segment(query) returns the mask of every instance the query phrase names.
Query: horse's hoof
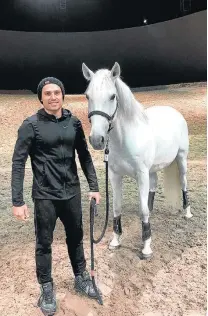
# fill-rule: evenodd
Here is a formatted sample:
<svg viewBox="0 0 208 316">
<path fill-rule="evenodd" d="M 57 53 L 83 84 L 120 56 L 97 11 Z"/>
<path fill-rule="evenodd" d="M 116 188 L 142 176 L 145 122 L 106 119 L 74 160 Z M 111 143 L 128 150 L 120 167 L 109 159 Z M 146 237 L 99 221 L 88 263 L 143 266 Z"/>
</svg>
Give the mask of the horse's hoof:
<svg viewBox="0 0 208 316">
<path fill-rule="evenodd" d="M 116 245 L 116 246 L 109 244 L 109 248 L 108 246 L 109 250 L 115 250 L 119 248 L 120 248 L 121 245 Z"/>
<path fill-rule="evenodd" d="M 191 212 L 190 206 L 188 206 L 185 210 L 186 214 L 183 216 L 188 219 L 194 216 L 193 215 Z"/>
<path fill-rule="evenodd" d="M 141 253 L 140 258 L 142 260 L 149 260 L 153 257 L 153 253 L 147 254 Z"/>
</svg>

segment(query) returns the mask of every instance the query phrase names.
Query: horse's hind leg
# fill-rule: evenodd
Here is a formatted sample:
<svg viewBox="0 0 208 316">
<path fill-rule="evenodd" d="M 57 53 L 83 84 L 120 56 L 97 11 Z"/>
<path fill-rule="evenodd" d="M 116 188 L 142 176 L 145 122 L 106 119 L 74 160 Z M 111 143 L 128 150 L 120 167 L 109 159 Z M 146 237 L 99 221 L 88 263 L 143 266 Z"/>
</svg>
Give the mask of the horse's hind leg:
<svg viewBox="0 0 208 316">
<path fill-rule="evenodd" d="M 148 202 L 148 206 L 150 213 L 153 209 L 155 193 L 157 186 L 157 180 L 158 182 L 157 173 L 155 172 L 149 174 L 150 186 L 149 191 Z"/>
<path fill-rule="evenodd" d="M 118 248 L 121 244 L 122 227 L 121 224 L 121 214 L 122 194 L 122 176 L 119 175 L 114 173 L 110 168 L 109 170 L 109 176 L 113 192 L 113 212 L 114 216 L 113 223 L 113 237 L 109 245 L 109 249 L 113 249 Z"/>
<path fill-rule="evenodd" d="M 190 218 L 193 216 L 190 209 L 190 204 L 188 196 L 187 185 L 187 152 L 181 150 L 180 149 L 176 158 L 177 164 L 179 169 L 180 181 L 182 189 L 183 197 L 183 208 L 186 212 L 185 217 Z"/>
</svg>

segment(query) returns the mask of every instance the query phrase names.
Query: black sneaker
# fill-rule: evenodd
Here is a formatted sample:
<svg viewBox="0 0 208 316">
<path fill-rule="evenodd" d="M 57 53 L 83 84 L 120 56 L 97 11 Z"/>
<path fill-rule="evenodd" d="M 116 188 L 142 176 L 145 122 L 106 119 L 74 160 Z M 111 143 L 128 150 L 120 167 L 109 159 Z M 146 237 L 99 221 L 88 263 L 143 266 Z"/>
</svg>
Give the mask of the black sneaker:
<svg viewBox="0 0 208 316">
<path fill-rule="evenodd" d="M 41 285 L 41 292 L 40 297 L 38 301 L 38 305 L 43 313 L 43 314 L 48 315 L 53 315 L 56 311 L 56 300 L 53 288 L 53 286 L 52 282 L 48 282 Z"/>
<path fill-rule="evenodd" d="M 75 277 L 75 290 L 80 293 L 85 295 L 91 298 L 97 298 L 97 295 L 94 289 L 92 281 L 88 272 L 86 271 L 85 270 L 82 274 Z M 101 295 L 101 293 L 98 288 L 98 290 L 100 295 Z"/>
</svg>

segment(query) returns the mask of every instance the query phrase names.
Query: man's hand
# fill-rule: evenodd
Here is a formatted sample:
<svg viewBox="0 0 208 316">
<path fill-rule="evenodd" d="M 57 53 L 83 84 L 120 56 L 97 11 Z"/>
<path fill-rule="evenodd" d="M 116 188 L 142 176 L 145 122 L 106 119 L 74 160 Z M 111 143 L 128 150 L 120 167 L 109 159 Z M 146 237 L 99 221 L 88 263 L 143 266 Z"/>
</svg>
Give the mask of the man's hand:
<svg viewBox="0 0 208 316">
<path fill-rule="evenodd" d="M 89 192 L 88 197 L 89 195 L 89 200 L 90 202 L 92 198 L 95 198 L 97 206 L 100 202 L 101 196 L 99 192 Z"/>
<path fill-rule="evenodd" d="M 13 214 L 18 220 L 27 221 L 29 217 L 29 212 L 28 208 L 26 204 L 22 205 L 24 206 L 13 206 Z"/>
</svg>

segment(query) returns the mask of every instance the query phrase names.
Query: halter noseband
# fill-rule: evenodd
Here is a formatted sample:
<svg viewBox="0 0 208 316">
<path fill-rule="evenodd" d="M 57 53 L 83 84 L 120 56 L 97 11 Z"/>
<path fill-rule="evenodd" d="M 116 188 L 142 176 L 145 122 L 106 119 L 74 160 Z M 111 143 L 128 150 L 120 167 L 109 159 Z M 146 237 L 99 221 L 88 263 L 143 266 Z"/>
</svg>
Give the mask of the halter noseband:
<svg viewBox="0 0 208 316">
<path fill-rule="evenodd" d="M 102 111 L 94 110 L 96 111 L 91 111 L 88 115 L 89 120 L 90 122 L 90 118 L 94 115 L 99 115 L 104 117 L 108 120 L 109 124 L 109 126 L 108 133 L 112 128 L 112 122 L 114 118 L 118 108 L 118 102 L 117 100 L 116 107 L 116 108 L 112 116 L 111 116 L 106 113 Z"/>
</svg>

